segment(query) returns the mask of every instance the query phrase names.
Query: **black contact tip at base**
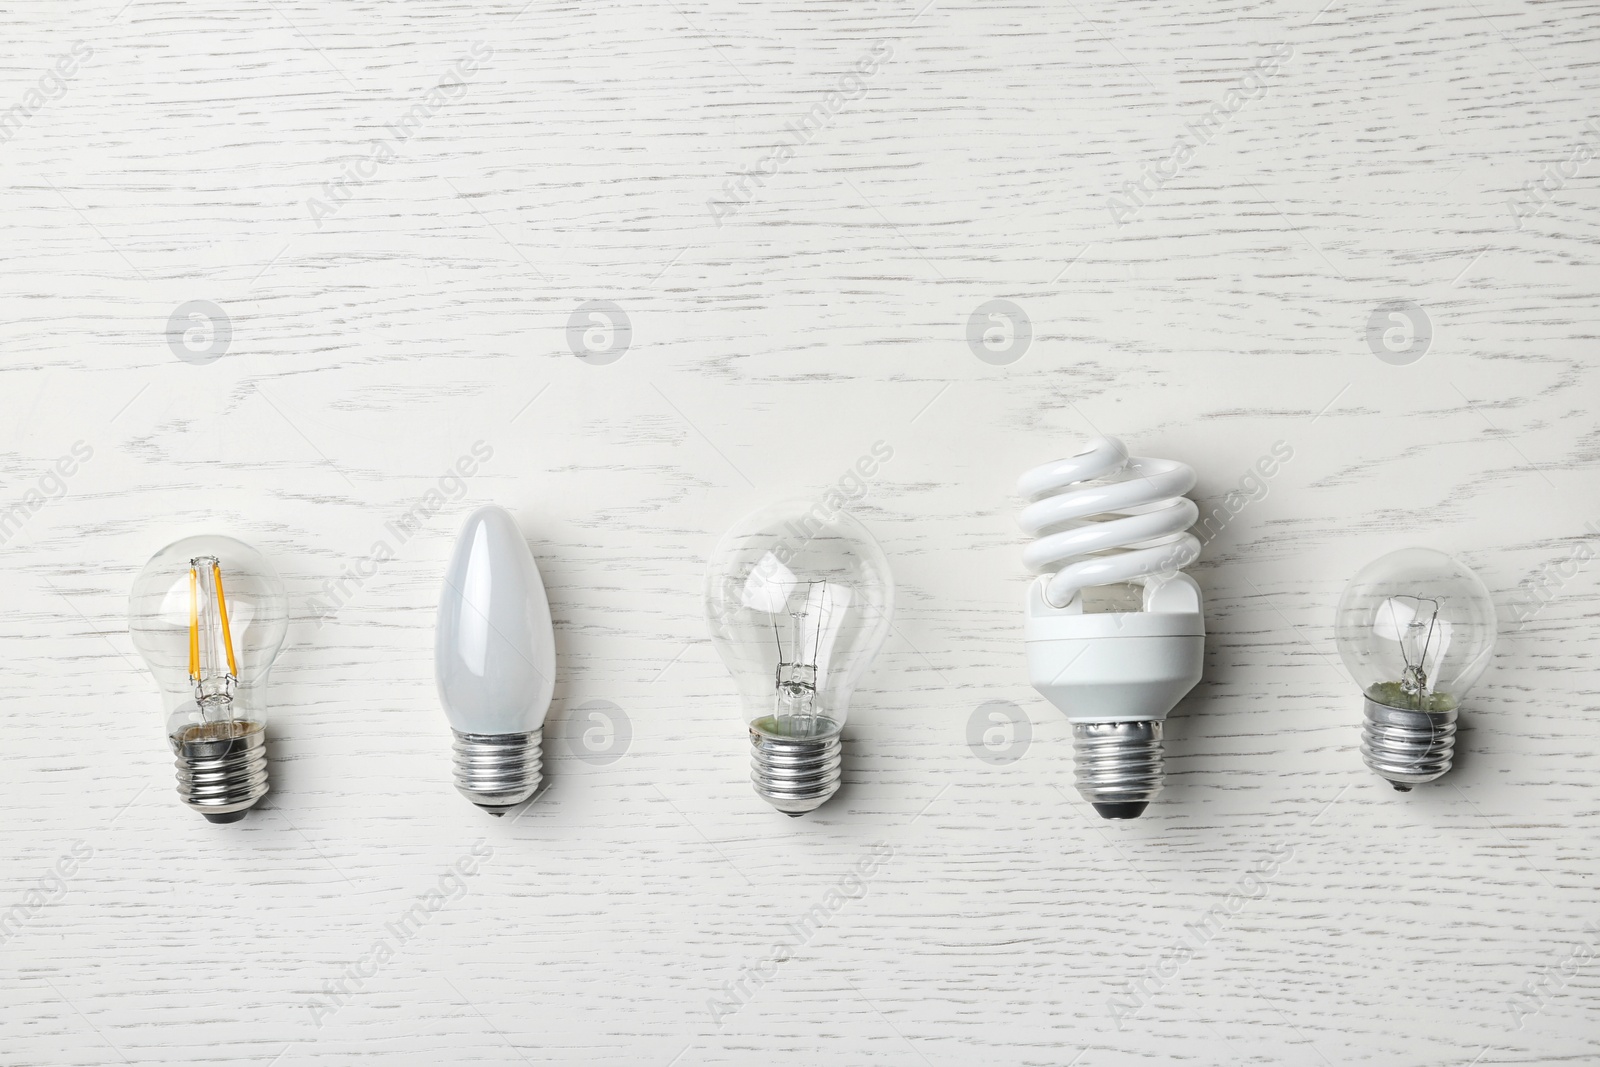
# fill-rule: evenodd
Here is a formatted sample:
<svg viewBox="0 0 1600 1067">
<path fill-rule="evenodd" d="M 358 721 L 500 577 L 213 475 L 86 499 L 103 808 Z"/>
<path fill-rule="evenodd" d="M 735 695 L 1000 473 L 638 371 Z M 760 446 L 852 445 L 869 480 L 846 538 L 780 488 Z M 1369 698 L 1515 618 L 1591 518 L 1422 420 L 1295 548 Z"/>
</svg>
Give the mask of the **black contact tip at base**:
<svg viewBox="0 0 1600 1067">
<path fill-rule="evenodd" d="M 1412 790 L 1412 786 L 1408 784 L 1398 783 L 1391 783 L 1396 791 L 1403 792 L 1409 792 Z"/>
<path fill-rule="evenodd" d="M 791 818 L 798 818 L 809 813 L 805 812 L 795 812 L 785 811 L 782 813 Z"/>
<path fill-rule="evenodd" d="M 480 806 L 480 809 L 493 816 L 497 817 L 503 817 L 510 808 L 493 808 Z"/>
<path fill-rule="evenodd" d="M 213 813 L 202 813 L 206 821 L 216 824 L 224 824 L 236 822 L 245 818 L 248 809 L 243 809 L 233 812 L 217 814 Z"/>
<path fill-rule="evenodd" d="M 1138 818 L 1148 807 L 1148 802 L 1129 802 L 1127 803 L 1096 803 L 1092 805 L 1101 817 L 1110 820 L 1122 820 Z"/>
</svg>

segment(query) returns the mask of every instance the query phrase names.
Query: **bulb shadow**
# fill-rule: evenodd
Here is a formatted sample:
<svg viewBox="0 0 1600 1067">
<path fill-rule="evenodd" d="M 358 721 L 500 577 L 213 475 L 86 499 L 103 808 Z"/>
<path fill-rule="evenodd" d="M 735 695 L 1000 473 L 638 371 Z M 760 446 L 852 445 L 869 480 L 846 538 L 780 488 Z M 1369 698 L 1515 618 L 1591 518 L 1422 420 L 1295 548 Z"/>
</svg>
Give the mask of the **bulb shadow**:
<svg viewBox="0 0 1600 1067">
<path fill-rule="evenodd" d="M 1452 759 L 1452 767 L 1445 777 L 1459 773 L 1470 775 L 1477 761 L 1476 754 L 1469 749 L 1476 733 L 1470 714 L 1458 712 Z"/>
<path fill-rule="evenodd" d="M 1163 755 L 1165 772 L 1162 791 L 1150 803 L 1153 808 L 1166 803 L 1183 803 L 1187 799 L 1190 789 L 1186 775 L 1174 773 L 1178 766 L 1187 767 L 1187 760 L 1196 754 L 1191 740 L 1193 720 L 1204 714 L 1209 699 L 1202 682 L 1184 696 L 1174 707 L 1163 724 Z"/>
</svg>

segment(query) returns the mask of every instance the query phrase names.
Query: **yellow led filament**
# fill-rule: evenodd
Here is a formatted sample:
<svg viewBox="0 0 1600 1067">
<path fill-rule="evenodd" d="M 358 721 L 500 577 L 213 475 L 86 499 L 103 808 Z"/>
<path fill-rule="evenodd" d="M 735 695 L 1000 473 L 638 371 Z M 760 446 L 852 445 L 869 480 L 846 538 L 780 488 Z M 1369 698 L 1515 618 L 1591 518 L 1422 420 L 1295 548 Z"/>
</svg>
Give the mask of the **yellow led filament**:
<svg viewBox="0 0 1600 1067">
<path fill-rule="evenodd" d="M 198 557 L 190 561 L 189 678 L 196 687 L 196 701 L 203 705 L 230 702 L 238 672 L 219 561 L 214 557 Z M 220 664 L 218 658 L 226 659 L 226 674 L 217 687 Z"/>
</svg>

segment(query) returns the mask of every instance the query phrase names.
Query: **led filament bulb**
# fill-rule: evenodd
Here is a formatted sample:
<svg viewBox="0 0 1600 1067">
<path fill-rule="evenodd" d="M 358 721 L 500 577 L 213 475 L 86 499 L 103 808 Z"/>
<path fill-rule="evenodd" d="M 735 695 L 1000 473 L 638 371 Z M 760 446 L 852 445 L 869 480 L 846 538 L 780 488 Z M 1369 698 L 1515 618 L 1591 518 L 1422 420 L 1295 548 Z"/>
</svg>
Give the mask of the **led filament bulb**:
<svg viewBox="0 0 1600 1067">
<path fill-rule="evenodd" d="M 1367 766 L 1402 792 L 1442 776 L 1451 768 L 1460 702 L 1488 665 L 1497 636 L 1496 610 L 1488 590 L 1470 569 L 1440 551 L 1414 547 L 1390 553 L 1367 565 L 1347 584 L 1336 614 L 1336 640 L 1341 657 L 1365 694 L 1361 752 Z"/>
<path fill-rule="evenodd" d="M 708 565 L 704 607 L 712 639 L 740 694 L 751 743 L 752 777 L 756 793 L 787 814 L 795 817 L 819 807 L 839 789 L 842 761 L 840 734 L 848 715 L 851 695 L 887 636 L 893 611 L 893 581 L 886 558 L 870 533 L 854 517 L 806 501 L 789 501 L 755 512 L 739 522 L 719 542 Z"/>
<path fill-rule="evenodd" d="M 270 564 L 252 546 L 228 537 L 209 535 L 179 540 L 156 553 L 136 578 L 130 598 L 129 633 L 164 697 L 169 741 L 177 758 L 178 788 L 182 801 L 214 822 L 235 822 L 269 790 L 265 743 L 267 677 L 287 632 L 287 605 L 281 582 Z"/>
</svg>

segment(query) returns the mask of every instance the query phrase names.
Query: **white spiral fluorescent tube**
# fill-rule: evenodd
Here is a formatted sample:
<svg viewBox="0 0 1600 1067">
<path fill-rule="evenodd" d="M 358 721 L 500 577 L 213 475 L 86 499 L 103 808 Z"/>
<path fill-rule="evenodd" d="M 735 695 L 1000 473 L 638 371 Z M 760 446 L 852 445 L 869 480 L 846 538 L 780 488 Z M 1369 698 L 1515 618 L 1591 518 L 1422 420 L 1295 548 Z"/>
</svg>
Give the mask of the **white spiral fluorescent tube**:
<svg viewBox="0 0 1600 1067">
<path fill-rule="evenodd" d="M 1034 501 L 1022 510 L 1019 521 L 1025 533 L 1037 538 L 1023 550 L 1024 565 L 1036 572 L 1055 571 L 1046 584 L 1045 597 L 1053 607 L 1064 607 L 1085 587 L 1134 582 L 1180 569 L 1198 558 L 1201 543 L 1186 531 L 1198 518 L 1198 507 L 1184 495 L 1197 481 L 1193 468 L 1175 461 L 1129 456 L 1124 445 L 1116 438 L 1098 437 L 1075 457 L 1038 466 L 1019 478 L 1018 492 Z M 1097 485 L 1082 484 L 1120 474 L 1120 478 Z"/>
<path fill-rule="evenodd" d="M 1030 587 L 1025 628 L 1031 684 L 1069 717 L 1073 725 L 1077 784 L 1080 793 L 1106 818 L 1136 818 L 1163 786 L 1162 724 L 1170 710 L 1200 679 L 1205 644 L 1199 585 L 1180 570 L 1197 559 L 1201 543 L 1187 531 L 1199 515 L 1196 505 L 1183 495 L 1196 484 L 1194 470 L 1176 461 L 1130 456 L 1120 440 L 1099 436 L 1075 456 L 1031 469 L 1018 481 L 1019 492 L 1031 501 L 1020 514 L 1020 525 L 1033 540 L 1023 551 L 1025 565 L 1042 576 Z M 1126 583 L 1143 587 L 1141 611 L 1084 613 L 1084 589 Z"/>
</svg>

